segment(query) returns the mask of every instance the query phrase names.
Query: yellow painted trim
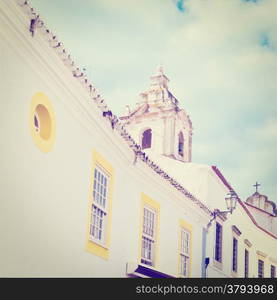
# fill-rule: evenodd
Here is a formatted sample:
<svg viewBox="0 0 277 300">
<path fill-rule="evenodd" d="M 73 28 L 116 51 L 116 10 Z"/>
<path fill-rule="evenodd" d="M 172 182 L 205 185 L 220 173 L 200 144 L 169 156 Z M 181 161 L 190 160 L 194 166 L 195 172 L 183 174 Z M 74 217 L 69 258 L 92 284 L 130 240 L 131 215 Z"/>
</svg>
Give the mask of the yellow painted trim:
<svg viewBox="0 0 277 300">
<path fill-rule="evenodd" d="M 154 259 L 154 265 L 151 267 L 157 268 L 157 267 L 159 263 L 159 244 L 160 224 L 160 204 L 151 198 L 147 195 L 143 193 L 141 193 L 141 201 L 140 218 L 139 243 L 139 247 L 138 264 L 142 263 L 141 262 L 141 256 L 142 242 L 143 222 L 143 214 L 144 206 L 148 206 L 154 210 L 156 211 L 156 219 L 155 234 L 155 238 Z"/>
<path fill-rule="evenodd" d="M 259 260 L 259 259 L 265 262 L 266 260 L 267 259 L 263 256 L 258 254 L 256 254 L 257 256 L 257 260 Z"/>
<path fill-rule="evenodd" d="M 256 253 L 257 255 L 262 257 L 265 258 L 267 257 L 267 254 L 261 251 L 257 250 Z"/>
<path fill-rule="evenodd" d="M 88 216 L 86 240 L 86 250 L 91 253 L 96 255 L 108 261 L 109 255 L 111 236 L 111 230 L 112 208 L 112 204 L 114 181 L 114 169 L 110 163 L 99 153 L 95 150 L 93 150 L 92 157 L 93 162 L 90 177 L 89 197 L 88 210 Z M 107 190 L 108 192 L 108 202 L 107 215 L 108 213 L 106 232 L 106 238 L 105 245 L 101 245 L 95 242 L 90 240 L 90 226 L 91 212 L 93 201 L 93 191 L 94 175 L 94 171 L 96 167 L 102 168 L 109 177 Z"/>
<path fill-rule="evenodd" d="M 29 117 L 29 123 L 32 137 L 35 144 L 41 151 L 47 153 L 52 149 L 55 140 L 56 132 L 56 124 L 54 110 L 50 101 L 46 95 L 41 92 L 37 92 L 39 93 L 34 94 L 31 101 Z M 34 116 L 41 114 L 41 120 L 40 120 L 43 125 L 41 132 L 37 132 L 34 123 Z"/>
<path fill-rule="evenodd" d="M 186 221 L 182 219 L 180 219 L 179 222 L 179 229 L 178 227 L 179 232 L 178 237 L 179 235 L 178 244 L 179 244 L 178 251 L 178 262 L 177 277 L 180 277 L 181 258 L 180 256 L 181 250 L 181 230 L 183 229 L 189 232 L 190 234 L 190 244 L 189 255 L 190 259 L 189 264 L 189 272 L 188 277 L 191 277 L 192 263 L 192 251 L 193 233 L 193 226 L 189 223 Z"/>
</svg>

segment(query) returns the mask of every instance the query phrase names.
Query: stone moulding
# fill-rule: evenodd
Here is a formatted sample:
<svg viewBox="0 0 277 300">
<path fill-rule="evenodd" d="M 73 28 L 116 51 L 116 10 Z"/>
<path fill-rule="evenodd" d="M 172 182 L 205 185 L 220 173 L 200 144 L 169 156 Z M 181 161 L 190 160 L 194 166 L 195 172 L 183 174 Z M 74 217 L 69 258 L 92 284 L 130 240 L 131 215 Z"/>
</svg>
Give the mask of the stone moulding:
<svg viewBox="0 0 277 300">
<path fill-rule="evenodd" d="M 256 251 L 257 255 L 261 256 L 265 258 L 267 257 L 267 254 L 261 251 L 258 250 Z"/>
<path fill-rule="evenodd" d="M 249 248 L 252 247 L 252 243 L 247 239 L 244 239 L 244 242 Z"/>
</svg>

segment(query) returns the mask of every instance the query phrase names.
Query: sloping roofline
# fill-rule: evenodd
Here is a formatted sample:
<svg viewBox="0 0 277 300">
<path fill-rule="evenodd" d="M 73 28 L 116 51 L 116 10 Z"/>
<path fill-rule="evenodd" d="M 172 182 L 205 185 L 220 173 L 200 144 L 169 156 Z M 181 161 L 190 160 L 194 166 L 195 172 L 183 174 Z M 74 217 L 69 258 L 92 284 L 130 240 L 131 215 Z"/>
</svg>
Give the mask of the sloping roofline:
<svg viewBox="0 0 277 300">
<path fill-rule="evenodd" d="M 238 197 L 238 202 L 244 210 L 255 226 L 257 227 L 272 237 L 276 239 L 277 239 L 277 236 L 273 233 L 268 231 L 259 225 L 256 221 L 254 217 L 249 210 L 242 200 Z M 216 166 L 211 166 L 212 169 L 222 182 L 229 190 L 234 190 L 232 187 L 220 171 Z"/>
<path fill-rule="evenodd" d="M 245 206 L 246 205 L 257 210 L 267 214 L 272 217 L 276 217 L 274 215 L 264 210 L 249 203 L 245 202 Z"/>
</svg>

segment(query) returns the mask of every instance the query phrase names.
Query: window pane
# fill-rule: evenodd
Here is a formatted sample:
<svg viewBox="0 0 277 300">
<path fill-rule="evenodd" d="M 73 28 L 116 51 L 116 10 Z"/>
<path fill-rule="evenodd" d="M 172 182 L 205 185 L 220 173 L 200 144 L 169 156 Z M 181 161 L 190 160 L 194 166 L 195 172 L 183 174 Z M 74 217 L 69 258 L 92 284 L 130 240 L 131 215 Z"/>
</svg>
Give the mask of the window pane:
<svg viewBox="0 0 277 300">
<path fill-rule="evenodd" d="M 275 278 L 276 276 L 276 270 L 275 266 L 271 265 L 271 278 Z"/>
<path fill-rule="evenodd" d="M 106 196 L 107 192 L 106 188 L 104 188 L 103 184 L 106 183 L 107 183 L 107 179 L 105 175 L 100 172 L 99 170 L 95 169 L 95 175 L 93 188 L 94 188 L 93 194 L 96 202 L 97 203 L 104 208 L 105 208 L 106 202 Z"/>
<path fill-rule="evenodd" d="M 103 184 L 103 175 L 101 173 L 100 178 L 100 183 Z"/>
<path fill-rule="evenodd" d="M 181 229 L 181 246 L 180 261 L 180 265 L 181 269 L 180 270 L 180 274 L 185 277 L 188 277 L 188 268 L 190 257 L 190 250 L 189 252 L 190 246 L 190 233 L 187 231 L 183 229 Z"/>
<path fill-rule="evenodd" d="M 182 229 L 181 232 L 181 253 L 184 254 L 189 255 L 190 240 L 190 236 L 189 232 L 186 231 Z"/>
<path fill-rule="evenodd" d="M 145 264 L 153 266 L 154 242 L 155 244 L 154 238 L 155 218 L 155 213 L 153 212 L 149 209 L 145 207 L 144 206 L 143 213 L 143 224 L 142 243 L 142 247 L 141 256 L 142 254 L 141 262 Z"/>
<path fill-rule="evenodd" d="M 263 278 L 264 276 L 264 263 L 263 261 L 259 259 L 258 262 L 258 276 L 259 278 Z"/>
<path fill-rule="evenodd" d="M 181 133 L 180 131 L 179 136 L 178 151 L 179 155 L 183 156 L 184 154 L 184 138 L 182 132 Z"/>
<path fill-rule="evenodd" d="M 147 129 L 149 130 L 145 130 L 142 135 L 142 149 L 151 148 L 152 133 L 151 129 Z"/>
<path fill-rule="evenodd" d="M 154 235 L 154 221 L 155 223 L 154 217 L 154 213 L 146 208 L 144 208 L 143 225 L 143 233 L 147 234 L 148 235 L 153 237 Z"/>
<path fill-rule="evenodd" d="M 222 260 L 222 226 L 218 223 L 216 223 L 216 232 L 215 249 L 215 259 L 216 261 L 221 262 Z"/>
<path fill-rule="evenodd" d="M 96 167 L 94 171 L 93 194 L 93 201 L 91 217 L 90 232 L 91 237 L 96 240 L 102 242 L 104 241 L 105 231 L 105 224 L 106 212 L 104 211 L 106 203 L 106 194 L 107 192 L 105 187 L 105 190 L 103 184 L 107 184 L 107 178 L 105 174 L 101 171 L 99 171 Z"/>
<path fill-rule="evenodd" d="M 248 250 L 245 250 L 245 275 L 244 273 L 246 279 L 247 277 L 248 279 L 249 273 L 249 254 Z"/>
<path fill-rule="evenodd" d="M 180 272 L 182 276 L 187 277 L 188 277 L 189 263 L 189 258 L 187 256 L 183 255 L 181 255 L 181 268 Z"/>
<path fill-rule="evenodd" d="M 106 216 L 105 212 L 104 212 L 100 209 L 94 205 L 93 205 L 92 209 L 91 226 L 90 231 L 90 235 L 94 238 L 100 241 L 103 237 L 104 223 L 104 219 Z"/>
<path fill-rule="evenodd" d="M 232 270 L 235 272 L 237 272 L 237 239 L 235 238 L 233 238 L 233 253 L 232 266 Z"/>
</svg>

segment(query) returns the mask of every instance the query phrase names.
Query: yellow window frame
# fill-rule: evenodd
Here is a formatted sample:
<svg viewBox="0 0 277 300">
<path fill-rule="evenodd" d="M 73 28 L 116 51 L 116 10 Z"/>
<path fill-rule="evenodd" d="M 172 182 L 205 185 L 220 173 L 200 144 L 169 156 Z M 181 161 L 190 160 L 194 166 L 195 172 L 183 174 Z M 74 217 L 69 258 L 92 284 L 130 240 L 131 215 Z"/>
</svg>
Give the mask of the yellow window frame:
<svg viewBox="0 0 277 300">
<path fill-rule="evenodd" d="M 95 150 L 93 150 L 92 157 L 92 162 L 93 160 L 92 167 L 90 177 L 89 197 L 88 206 L 88 215 L 86 241 L 86 249 L 87 251 L 104 259 L 107 260 L 109 259 L 110 246 L 111 236 L 111 230 L 112 208 L 113 189 L 114 183 L 114 169 L 112 165 L 99 153 Z M 90 229 L 91 217 L 93 201 L 94 201 L 93 196 L 94 172 L 97 167 L 103 169 L 108 176 L 107 195 L 108 204 L 107 209 L 107 217 L 105 231 L 106 238 L 105 239 L 105 246 L 90 239 Z"/>
<path fill-rule="evenodd" d="M 179 232 L 178 237 L 179 235 L 179 242 L 178 240 L 179 245 L 178 250 L 178 264 L 177 277 L 182 277 L 180 270 L 181 266 L 181 254 L 180 256 L 181 250 L 181 234 L 182 230 L 188 231 L 190 236 L 189 247 L 189 266 L 188 277 L 191 277 L 192 263 L 192 251 L 193 233 L 193 226 L 189 223 L 186 221 L 182 219 L 180 219 L 179 222 L 179 226 L 178 228 Z"/>
<path fill-rule="evenodd" d="M 143 193 L 141 195 L 141 204 L 140 221 L 139 242 L 139 248 L 138 263 L 141 264 L 141 260 L 142 258 L 141 254 L 142 248 L 142 242 L 143 228 L 144 206 L 149 207 L 155 211 L 156 213 L 155 233 L 154 234 L 155 239 L 154 250 L 154 257 L 153 266 L 146 266 L 148 267 L 157 268 L 158 263 L 159 259 L 159 251 L 158 253 L 159 247 L 159 243 L 160 223 L 160 204 L 151 198 L 147 195 Z"/>
</svg>

